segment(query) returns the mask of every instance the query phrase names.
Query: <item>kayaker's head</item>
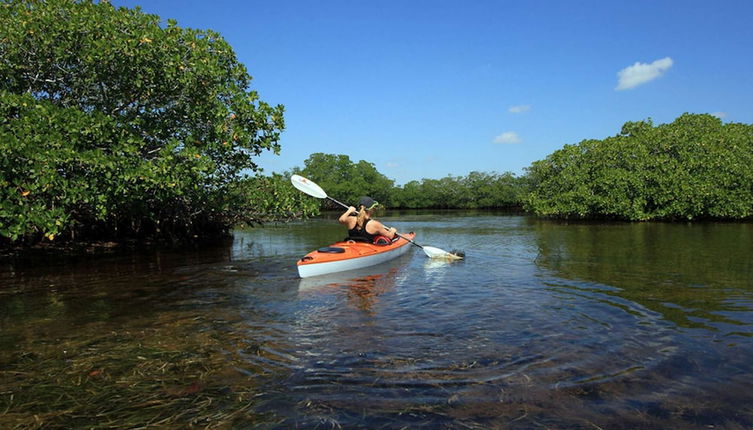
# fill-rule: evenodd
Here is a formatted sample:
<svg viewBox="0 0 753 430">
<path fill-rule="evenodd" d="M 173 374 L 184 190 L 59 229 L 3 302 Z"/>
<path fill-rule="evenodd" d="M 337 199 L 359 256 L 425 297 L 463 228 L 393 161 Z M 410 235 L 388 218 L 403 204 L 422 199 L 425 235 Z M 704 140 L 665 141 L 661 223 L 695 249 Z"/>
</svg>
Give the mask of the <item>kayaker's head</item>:
<svg viewBox="0 0 753 430">
<path fill-rule="evenodd" d="M 362 196 L 359 201 L 359 205 L 363 208 L 367 210 L 372 210 L 376 208 L 379 204 L 379 203 L 372 198 L 367 196 Z"/>
<path fill-rule="evenodd" d="M 366 218 L 370 218 L 377 207 L 378 207 L 379 203 L 372 198 L 367 196 L 362 196 L 359 201 L 359 208 L 357 224 L 360 226 L 362 226 Z"/>
</svg>

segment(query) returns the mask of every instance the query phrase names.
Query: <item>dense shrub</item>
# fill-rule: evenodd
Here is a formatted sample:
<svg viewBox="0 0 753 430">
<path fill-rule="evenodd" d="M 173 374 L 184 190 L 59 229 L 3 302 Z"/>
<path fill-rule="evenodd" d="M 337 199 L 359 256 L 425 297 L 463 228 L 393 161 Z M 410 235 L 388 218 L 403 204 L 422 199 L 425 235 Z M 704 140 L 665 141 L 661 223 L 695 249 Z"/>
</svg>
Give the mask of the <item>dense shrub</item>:
<svg viewBox="0 0 753 430">
<path fill-rule="evenodd" d="M 620 134 L 601 140 L 586 140 L 576 145 L 567 145 L 544 159 L 533 163 L 526 171 L 532 191 L 525 196 L 525 207 L 537 215 L 570 218 L 607 217 L 630 220 L 644 220 L 743 219 L 753 215 L 753 126 L 736 123 L 723 124 L 719 119 L 710 115 L 684 114 L 671 123 L 655 126 L 651 121 L 629 122 L 624 125 Z"/>
<path fill-rule="evenodd" d="M 284 126 L 282 106 L 271 107 L 249 89 L 251 78 L 223 38 L 214 32 L 181 28 L 172 20 L 162 26 L 159 17 L 90 0 L 5 0 L 0 8 L 0 186 L 0 242 L 12 243 L 87 237 L 160 236 L 179 238 L 225 231 L 246 212 L 251 219 L 258 202 L 238 201 L 237 185 L 243 175 L 258 170 L 253 157 L 266 150 L 279 151 L 279 134 Z"/>
</svg>

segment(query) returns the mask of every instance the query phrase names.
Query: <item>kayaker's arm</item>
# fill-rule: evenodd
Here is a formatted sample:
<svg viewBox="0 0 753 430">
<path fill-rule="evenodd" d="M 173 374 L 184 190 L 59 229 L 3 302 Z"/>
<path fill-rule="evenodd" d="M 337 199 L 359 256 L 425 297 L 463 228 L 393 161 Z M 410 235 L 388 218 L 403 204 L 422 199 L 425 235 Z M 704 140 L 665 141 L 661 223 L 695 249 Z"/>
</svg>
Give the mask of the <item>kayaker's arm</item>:
<svg viewBox="0 0 753 430">
<path fill-rule="evenodd" d="M 390 239 L 393 239 L 397 233 L 397 232 L 396 228 L 388 228 L 385 226 L 380 222 L 376 221 L 372 221 L 372 224 L 377 224 L 376 227 L 378 227 L 376 232 L 372 233 L 374 234 L 378 234 L 386 237 Z"/>
<path fill-rule="evenodd" d="M 348 225 L 350 217 L 357 212 L 356 208 L 352 206 L 350 206 L 338 219 L 339 223 Z"/>
</svg>

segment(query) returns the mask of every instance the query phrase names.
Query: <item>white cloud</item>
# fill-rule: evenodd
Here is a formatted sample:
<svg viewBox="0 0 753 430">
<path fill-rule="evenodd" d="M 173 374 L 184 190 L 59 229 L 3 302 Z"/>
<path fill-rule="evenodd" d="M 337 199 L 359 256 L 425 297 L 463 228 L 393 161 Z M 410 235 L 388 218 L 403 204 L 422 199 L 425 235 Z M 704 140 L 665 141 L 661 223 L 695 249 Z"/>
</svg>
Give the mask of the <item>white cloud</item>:
<svg viewBox="0 0 753 430">
<path fill-rule="evenodd" d="M 495 137 L 493 141 L 494 143 L 503 144 L 516 144 L 522 142 L 521 138 L 515 132 L 509 131 L 510 132 L 505 132 Z"/>
<path fill-rule="evenodd" d="M 711 113 L 711 115 L 716 117 L 720 119 L 725 119 L 723 118 L 727 117 L 727 113 L 725 112 L 713 112 L 715 113 Z"/>
<path fill-rule="evenodd" d="M 395 168 L 400 167 L 400 164 L 396 162 L 389 162 L 387 163 L 386 164 L 387 168 Z"/>
<path fill-rule="evenodd" d="M 633 65 L 625 68 L 621 70 L 617 73 L 618 77 L 618 84 L 615 90 L 624 90 L 633 88 L 658 78 L 662 76 L 673 64 L 673 60 L 669 57 L 665 57 L 649 64 L 637 62 Z"/>
<path fill-rule="evenodd" d="M 519 114 L 524 113 L 530 110 L 532 106 L 528 105 L 517 105 L 509 107 L 508 112 L 515 114 Z"/>
</svg>

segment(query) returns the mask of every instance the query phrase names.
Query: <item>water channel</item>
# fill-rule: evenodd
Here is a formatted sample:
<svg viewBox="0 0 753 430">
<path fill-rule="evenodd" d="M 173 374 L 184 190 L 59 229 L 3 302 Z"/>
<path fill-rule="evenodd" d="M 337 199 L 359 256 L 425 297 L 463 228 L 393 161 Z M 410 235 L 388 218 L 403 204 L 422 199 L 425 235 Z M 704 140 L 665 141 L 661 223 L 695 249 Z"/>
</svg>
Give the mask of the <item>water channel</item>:
<svg viewBox="0 0 753 430">
<path fill-rule="evenodd" d="M 465 251 L 466 259 L 459 262 L 430 261 L 418 248 L 387 264 L 338 275 L 299 280 L 294 262 L 305 253 L 343 237 L 343 229 L 330 217 L 235 231 L 232 241 L 211 246 L 167 250 L 119 251 L 86 257 L 5 258 L 0 266 L 0 428 L 147 428 L 151 427 L 310 428 L 753 428 L 753 225 L 749 223 L 568 223 L 486 212 L 409 212 L 385 215 L 382 220 L 402 231 L 415 231 L 420 244 Z"/>
</svg>

